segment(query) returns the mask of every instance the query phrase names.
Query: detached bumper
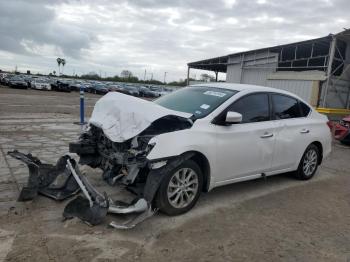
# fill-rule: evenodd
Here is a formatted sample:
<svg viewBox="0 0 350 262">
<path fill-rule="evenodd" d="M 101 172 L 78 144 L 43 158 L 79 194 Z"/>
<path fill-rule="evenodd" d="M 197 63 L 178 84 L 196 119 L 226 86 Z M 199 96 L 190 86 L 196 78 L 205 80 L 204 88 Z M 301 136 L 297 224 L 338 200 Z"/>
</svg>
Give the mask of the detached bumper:
<svg viewBox="0 0 350 262">
<path fill-rule="evenodd" d="M 131 203 L 125 203 L 113 200 L 105 193 L 98 192 L 90 183 L 85 175 L 81 173 L 75 160 L 67 155 L 63 156 L 57 161 L 56 165 L 52 165 L 43 163 L 37 158 L 29 154 L 25 154 L 15 150 L 7 153 L 11 156 L 25 163 L 29 169 L 29 175 L 27 185 L 23 187 L 17 201 L 28 201 L 32 200 L 39 194 L 49 197 L 56 200 L 63 200 L 73 196 L 82 191 L 82 195 L 80 195 L 68 203 L 64 210 L 63 215 L 64 219 L 70 219 L 76 217 L 88 224 L 93 226 L 102 223 L 108 213 L 119 214 L 127 214 L 136 213 L 135 217 L 123 223 L 119 224 L 115 222 L 110 223 L 110 227 L 121 229 L 129 229 L 134 227 L 139 223 L 154 215 L 157 210 L 151 208 L 151 203 L 144 198 L 137 198 Z"/>
<path fill-rule="evenodd" d="M 56 165 L 42 163 L 39 159 L 29 154 L 25 154 L 16 150 L 8 152 L 7 154 L 23 162 L 28 166 L 29 174 L 27 185 L 23 187 L 18 198 L 18 201 L 29 201 L 34 199 L 39 194 L 47 196 L 56 200 L 63 200 L 79 193 L 80 189 L 70 170 L 66 168 L 66 161 L 71 161 L 73 170 L 77 168 L 76 162 L 67 155 L 63 156 L 57 161 Z"/>
<path fill-rule="evenodd" d="M 67 166 L 71 171 L 82 192 L 85 197 L 79 196 L 68 204 L 65 209 L 63 215 L 66 220 L 75 217 L 77 217 L 89 225 L 96 225 L 102 223 L 107 213 L 122 214 L 139 213 L 139 215 L 130 220 L 125 222 L 126 223 L 119 224 L 115 222 L 110 223 L 110 226 L 119 229 L 129 229 L 135 227 L 137 224 L 154 215 L 157 210 L 152 210 L 151 204 L 147 202 L 144 198 L 136 199 L 131 204 L 121 203 L 123 204 L 118 204 L 108 197 L 106 193 L 102 194 L 95 189 L 89 182 L 86 177 L 73 167 L 71 160 L 67 160 Z"/>
</svg>

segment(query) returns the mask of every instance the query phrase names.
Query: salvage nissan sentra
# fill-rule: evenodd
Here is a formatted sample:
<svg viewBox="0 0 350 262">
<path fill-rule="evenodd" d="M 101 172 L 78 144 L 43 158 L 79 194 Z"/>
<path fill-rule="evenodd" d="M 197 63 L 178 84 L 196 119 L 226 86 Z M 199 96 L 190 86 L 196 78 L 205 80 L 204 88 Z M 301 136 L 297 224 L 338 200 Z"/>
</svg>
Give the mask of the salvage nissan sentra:
<svg viewBox="0 0 350 262">
<path fill-rule="evenodd" d="M 132 203 L 122 205 L 104 194 L 99 193 L 79 171 L 77 162 L 67 156 L 52 169 L 56 172 L 50 181 L 36 183 L 35 191 L 56 198 L 65 198 L 81 189 L 84 196 L 77 197 L 67 205 L 64 211 L 64 218 L 78 217 L 89 224 L 99 224 L 107 213 L 126 213 L 137 212 L 142 213 L 132 221 L 125 224 L 110 223 L 117 228 L 130 228 L 159 210 L 169 215 L 178 215 L 189 211 L 195 204 L 201 193 L 222 185 L 293 171 L 298 179 L 306 180 L 312 178 L 322 161 L 331 151 L 331 134 L 327 124 L 327 117 L 320 114 L 304 101 L 295 95 L 281 90 L 251 85 L 212 83 L 187 87 L 160 98 L 152 102 L 119 93 L 108 93 L 96 103 L 86 131 L 82 134 L 77 142 L 70 143 L 69 152 L 79 154 L 79 164 L 101 169 L 103 173 L 102 178 L 111 185 L 123 186 L 135 193 L 136 197 Z M 9 154 L 28 163 L 35 162 L 37 167 L 36 176 L 47 176 L 46 172 L 40 171 L 41 163 L 37 158 L 14 151 Z M 57 184 L 57 179 L 63 174 L 64 178 Z M 31 199 L 33 194 L 29 185 L 28 190 Z M 61 164 L 67 162 L 66 166 Z"/>
</svg>

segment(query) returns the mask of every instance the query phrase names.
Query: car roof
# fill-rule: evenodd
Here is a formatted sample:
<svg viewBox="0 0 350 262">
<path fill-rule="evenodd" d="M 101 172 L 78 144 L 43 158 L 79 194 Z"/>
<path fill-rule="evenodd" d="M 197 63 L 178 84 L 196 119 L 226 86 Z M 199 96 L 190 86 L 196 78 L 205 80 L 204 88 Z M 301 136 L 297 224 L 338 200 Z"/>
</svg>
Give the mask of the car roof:
<svg viewBox="0 0 350 262">
<path fill-rule="evenodd" d="M 283 90 L 275 88 L 262 86 L 245 84 L 231 83 L 210 82 L 208 83 L 190 85 L 190 87 L 197 87 L 195 86 L 202 87 L 212 87 L 217 88 L 228 89 L 236 91 L 240 91 L 259 92 L 274 92 L 284 94 L 291 96 L 292 96 L 301 100 L 298 96 L 290 92 Z"/>
</svg>

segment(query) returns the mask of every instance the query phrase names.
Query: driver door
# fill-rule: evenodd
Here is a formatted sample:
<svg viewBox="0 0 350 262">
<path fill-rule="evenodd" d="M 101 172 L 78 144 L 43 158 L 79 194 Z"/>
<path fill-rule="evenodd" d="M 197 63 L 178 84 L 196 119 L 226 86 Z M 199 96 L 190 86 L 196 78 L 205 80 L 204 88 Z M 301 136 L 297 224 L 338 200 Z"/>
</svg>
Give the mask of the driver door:
<svg viewBox="0 0 350 262">
<path fill-rule="evenodd" d="M 270 170 L 271 168 L 275 139 L 276 125 L 275 121 L 270 121 L 271 117 L 270 111 L 269 95 L 266 93 L 254 93 L 243 97 L 234 102 L 223 114 L 224 118 L 221 122 L 225 120 L 227 110 L 242 114 L 242 122 L 230 125 L 220 124 L 216 124 L 217 148 L 217 163 L 218 171 L 216 175 L 216 183 L 223 184 L 232 182 L 235 180 L 243 180 L 252 176 L 257 176 Z"/>
</svg>

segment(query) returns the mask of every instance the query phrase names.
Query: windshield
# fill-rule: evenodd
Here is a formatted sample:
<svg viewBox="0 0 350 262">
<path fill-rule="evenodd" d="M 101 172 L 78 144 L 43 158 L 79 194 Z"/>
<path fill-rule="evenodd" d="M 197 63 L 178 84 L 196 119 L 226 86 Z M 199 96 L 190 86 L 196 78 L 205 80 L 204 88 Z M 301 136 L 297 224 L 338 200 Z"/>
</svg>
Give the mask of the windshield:
<svg viewBox="0 0 350 262">
<path fill-rule="evenodd" d="M 154 101 L 157 104 L 169 109 L 193 114 L 197 118 L 202 118 L 206 116 L 228 99 L 238 92 L 236 90 L 232 90 L 219 88 L 209 87 L 196 86 L 194 87 L 186 87 L 162 97 Z"/>
</svg>

